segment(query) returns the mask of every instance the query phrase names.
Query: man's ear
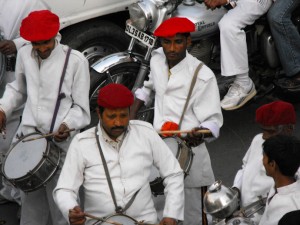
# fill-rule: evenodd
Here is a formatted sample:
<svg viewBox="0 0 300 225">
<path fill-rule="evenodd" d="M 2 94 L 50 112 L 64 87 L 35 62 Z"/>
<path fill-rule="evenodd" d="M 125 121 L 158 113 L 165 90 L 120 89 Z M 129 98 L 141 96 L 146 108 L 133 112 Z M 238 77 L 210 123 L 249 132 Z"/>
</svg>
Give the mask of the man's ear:
<svg viewBox="0 0 300 225">
<path fill-rule="evenodd" d="M 99 119 L 100 121 L 102 119 L 101 114 L 99 108 L 100 107 L 96 107 L 96 112 Z"/>
<path fill-rule="evenodd" d="M 187 38 L 187 46 L 189 47 L 192 43 L 191 39 L 191 35 L 190 34 Z"/>
</svg>

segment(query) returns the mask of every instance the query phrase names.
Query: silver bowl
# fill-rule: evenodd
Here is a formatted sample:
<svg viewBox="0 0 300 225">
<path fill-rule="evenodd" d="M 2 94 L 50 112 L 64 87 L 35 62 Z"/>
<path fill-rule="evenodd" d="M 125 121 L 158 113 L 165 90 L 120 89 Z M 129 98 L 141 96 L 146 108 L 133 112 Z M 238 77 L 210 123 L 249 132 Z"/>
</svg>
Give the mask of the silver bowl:
<svg viewBox="0 0 300 225">
<path fill-rule="evenodd" d="M 219 219 L 224 219 L 228 217 L 233 214 L 234 210 L 235 212 L 239 206 L 239 202 L 238 195 L 237 191 L 234 190 L 223 185 L 221 181 L 216 181 L 210 186 L 209 186 L 208 190 L 205 195 L 203 200 L 204 202 L 204 212 L 210 215 Z"/>
</svg>

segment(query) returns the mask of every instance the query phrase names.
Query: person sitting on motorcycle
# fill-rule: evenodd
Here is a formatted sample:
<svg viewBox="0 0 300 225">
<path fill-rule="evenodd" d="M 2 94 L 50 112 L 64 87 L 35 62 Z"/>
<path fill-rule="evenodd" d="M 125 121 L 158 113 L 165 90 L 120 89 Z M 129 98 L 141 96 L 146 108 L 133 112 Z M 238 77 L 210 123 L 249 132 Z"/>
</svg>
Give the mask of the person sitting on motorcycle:
<svg viewBox="0 0 300 225">
<path fill-rule="evenodd" d="M 262 15 L 268 11 L 272 4 L 272 0 L 204 0 L 206 6 L 212 9 L 221 6 L 233 8 L 227 12 L 219 22 L 221 49 L 221 74 L 224 76 L 235 76 L 235 79 L 232 84 L 227 93 L 221 101 L 221 105 L 224 110 L 234 110 L 241 107 L 256 95 L 255 85 L 249 76 L 249 68 L 248 61 L 246 37 L 244 29 L 247 25 L 251 25 Z"/>
<path fill-rule="evenodd" d="M 290 0 L 276 0 L 270 9 L 268 13 L 268 19 L 271 31 L 273 35 L 275 44 L 279 55 L 282 66 L 286 75 L 286 79 L 280 80 L 278 83 L 279 87 L 291 89 L 300 88 L 300 36 L 296 26 L 292 22 L 291 18 L 292 16 L 292 12 L 300 5 L 300 1 Z"/>
<path fill-rule="evenodd" d="M 214 181 L 214 176 L 209 155 L 204 141 L 209 141 L 218 137 L 220 128 L 223 123 L 223 117 L 221 112 L 219 91 L 214 73 L 206 66 L 196 58 L 187 52 L 187 48 L 191 41 L 190 32 L 195 31 L 195 26 L 191 21 L 186 18 L 178 18 L 174 17 L 164 21 L 155 31 L 154 35 L 160 38 L 162 47 L 152 52 L 152 57 L 150 63 L 150 69 L 149 80 L 144 82 L 144 86 L 135 92 L 136 99 L 131 109 L 131 118 L 136 118 L 137 111 L 145 102 L 146 106 L 150 101 L 152 95 L 155 91 L 155 102 L 154 121 L 153 125 L 156 130 L 180 129 L 192 131 L 186 138 L 195 154 L 193 160 L 191 168 L 188 175 L 185 180 L 185 204 L 184 225 L 198 225 L 207 222 L 206 218 L 202 212 L 202 198 L 201 194 L 204 195 L 206 186 L 211 185 Z M 184 107 L 190 88 L 192 80 L 196 75 L 196 82 L 189 100 L 188 106 L 183 116 Z M 199 128 L 211 130 L 211 134 L 204 136 L 203 134 L 196 132 Z M 197 73 L 196 68 L 202 65 L 202 67 Z"/>
</svg>

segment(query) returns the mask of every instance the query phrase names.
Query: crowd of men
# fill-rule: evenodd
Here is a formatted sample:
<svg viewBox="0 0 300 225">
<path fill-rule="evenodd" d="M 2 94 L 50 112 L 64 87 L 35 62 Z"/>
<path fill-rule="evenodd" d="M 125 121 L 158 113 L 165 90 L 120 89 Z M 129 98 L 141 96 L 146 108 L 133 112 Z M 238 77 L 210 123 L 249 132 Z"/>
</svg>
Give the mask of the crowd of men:
<svg viewBox="0 0 300 225">
<path fill-rule="evenodd" d="M 186 18 L 172 18 L 165 21 L 155 30 L 154 35 L 159 38 L 161 46 L 152 52 L 149 79 L 134 93 L 121 84 L 110 84 L 100 89 L 97 101 L 98 125 L 80 133 L 90 122 L 89 99 L 89 87 L 90 77 L 87 59 L 79 52 L 60 43 L 59 18 L 38 1 L 28 0 L 21 4 L 17 1 L 0 0 L 0 32 L 3 37 L 0 41 L 0 52 L 8 58 L 15 57 L 16 63 L 12 70 L 6 72 L 4 83 L 1 87 L 0 110 L 0 130 L 2 135 L 6 134 L 6 139 L 0 137 L 0 151 L 5 155 L 10 147 L 14 149 L 33 134 L 53 134 L 51 138 L 41 137 L 51 144 L 59 154 L 56 173 L 40 187 L 25 193 L 22 185 L 13 185 L 2 178 L 3 188 L 0 192 L 1 201 L 15 201 L 21 205 L 20 225 L 82 225 L 105 221 L 109 224 L 119 224 L 128 220 L 133 224 L 188 225 L 211 224 L 211 219 L 203 212 L 203 198 L 208 186 L 215 181 L 209 154 L 205 143 L 218 139 L 223 122 L 222 108 L 227 111 L 239 108 L 256 95 L 255 87 L 248 74 L 248 61 L 244 27 L 251 24 L 260 16 L 268 11 L 270 21 L 284 7 L 288 8 L 285 12 L 290 12 L 298 5 L 292 0 L 290 5 L 282 4 L 283 0 L 278 0 L 274 3 L 270 0 L 205 0 L 205 4 L 212 9 L 224 5 L 231 8 L 219 23 L 221 38 L 221 61 L 222 75 L 236 77 L 225 98 L 220 100 L 216 78 L 211 69 L 186 51 L 191 42 L 191 32 L 195 31 L 195 25 Z M 262 129 L 262 133 L 255 136 L 243 160 L 243 167 L 237 173 L 232 188 L 239 193 L 241 207 L 245 207 L 263 197 L 267 198 L 265 211 L 251 219 L 259 225 L 276 225 L 292 219 L 300 208 L 300 185 L 297 175 L 300 164 L 300 142 L 293 134 L 297 116 L 292 104 L 282 101 L 275 101 L 257 108 L 256 121 Z M 178 161 L 158 133 L 167 130 L 171 135 L 182 130 L 188 130 L 187 134 L 178 135 L 193 152 L 193 160 L 188 175 L 184 173 Z M 284 63 L 288 56 L 282 56 L 282 63 L 288 77 L 282 83 L 290 88 L 297 88 L 300 83 L 299 79 L 300 65 L 297 46 L 290 46 L 292 52 L 284 51 L 295 59 Z M 157 212 L 148 180 L 154 166 L 163 180 L 165 200 L 163 212 Z M 136 120 L 138 109 L 154 100 L 154 124 Z M 6 23 L 5 19 L 12 8 L 16 8 L 16 19 Z M 285 26 L 280 21 L 271 30 L 280 33 L 280 25 Z M 278 33 L 278 49 L 283 46 L 282 36 Z M 286 13 L 275 18 L 285 18 L 291 14 Z M 13 167 L 18 168 L 18 157 Z M 288 39 L 293 33 L 283 37 Z M 294 43 L 286 41 L 286 46 Z M 27 160 L 23 155 L 22 162 Z"/>
</svg>

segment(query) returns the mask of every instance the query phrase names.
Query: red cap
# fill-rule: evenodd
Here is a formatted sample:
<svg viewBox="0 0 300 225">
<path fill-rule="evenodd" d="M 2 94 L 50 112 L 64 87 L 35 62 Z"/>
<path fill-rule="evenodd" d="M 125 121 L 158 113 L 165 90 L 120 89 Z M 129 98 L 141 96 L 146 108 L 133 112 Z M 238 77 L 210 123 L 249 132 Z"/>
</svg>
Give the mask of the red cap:
<svg viewBox="0 0 300 225">
<path fill-rule="evenodd" d="M 100 89 L 98 96 L 97 102 L 99 106 L 101 106 L 105 108 L 113 109 L 118 108 L 124 108 L 128 107 L 132 105 L 134 101 L 134 97 L 132 93 L 128 88 L 121 84 L 112 83 Z"/>
<path fill-rule="evenodd" d="M 38 11 L 34 11 L 30 13 L 27 17 L 23 19 L 22 24 L 21 22 L 20 33 L 21 37 L 25 39 L 26 40 L 33 42 L 38 41 L 43 41 L 48 40 L 56 36 L 59 30 L 59 17 L 55 14 L 48 10 L 42 10 Z"/>
<path fill-rule="evenodd" d="M 158 37 L 170 37 L 174 36 L 178 33 L 185 33 L 194 32 L 195 30 L 195 24 L 190 21 L 189 19 L 182 17 L 174 17 L 164 21 L 154 32 L 154 35 Z"/>
<path fill-rule="evenodd" d="M 280 125 L 295 124 L 296 122 L 296 114 L 293 105 L 287 102 L 281 101 L 274 101 L 274 102 L 267 104 L 264 105 L 260 107 L 256 110 L 256 122 L 264 126 L 275 126 Z"/>
</svg>

